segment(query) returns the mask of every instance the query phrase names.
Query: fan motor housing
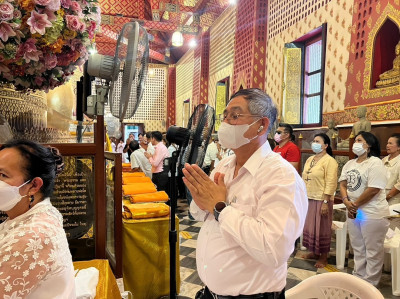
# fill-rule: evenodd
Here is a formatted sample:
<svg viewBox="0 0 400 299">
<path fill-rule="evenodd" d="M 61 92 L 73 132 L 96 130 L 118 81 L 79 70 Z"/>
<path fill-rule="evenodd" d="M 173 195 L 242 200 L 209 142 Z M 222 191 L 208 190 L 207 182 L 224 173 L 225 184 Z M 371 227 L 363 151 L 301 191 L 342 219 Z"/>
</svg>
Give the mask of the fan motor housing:
<svg viewBox="0 0 400 299">
<path fill-rule="evenodd" d="M 113 56 L 109 56 L 98 54 L 93 54 L 89 56 L 89 60 L 88 67 L 87 71 L 90 76 L 98 77 L 103 79 L 107 81 L 115 81 L 115 73 L 118 75 L 118 73 L 113 70 L 119 70 L 119 64 Z"/>
</svg>

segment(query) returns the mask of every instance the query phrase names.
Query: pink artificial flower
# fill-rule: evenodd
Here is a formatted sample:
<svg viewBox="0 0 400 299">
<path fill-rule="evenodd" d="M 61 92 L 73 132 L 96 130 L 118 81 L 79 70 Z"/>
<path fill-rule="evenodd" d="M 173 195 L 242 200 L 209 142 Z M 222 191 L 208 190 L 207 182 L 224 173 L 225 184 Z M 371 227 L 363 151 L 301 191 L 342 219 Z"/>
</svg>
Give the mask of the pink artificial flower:
<svg viewBox="0 0 400 299">
<path fill-rule="evenodd" d="M 77 31 L 84 32 L 86 29 L 86 24 L 82 22 L 80 22 L 79 30 Z"/>
<path fill-rule="evenodd" d="M 54 11 L 58 11 L 61 7 L 61 5 L 60 0 L 50 0 L 50 3 L 45 7 L 49 10 Z"/>
<path fill-rule="evenodd" d="M 93 39 L 95 31 L 97 26 L 96 22 L 92 21 L 90 21 L 90 23 L 89 27 L 87 27 L 88 32 L 90 40 L 91 39 Z"/>
<path fill-rule="evenodd" d="M 20 10 L 14 10 L 13 13 L 14 18 L 18 18 L 17 19 L 21 18 L 22 15 Z"/>
<path fill-rule="evenodd" d="M 82 9 L 80 5 L 77 1 L 71 1 L 70 8 L 70 9 L 78 14 L 78 15 L 82 13 Z"/>
<path fill-rule="evenodd" d="M 67 28 L 73 31 L 78 31 L 80 29 L 80 25 L 81 25 L 78 17 L 73 15 L 66 15 L 65 17 L 67 25 Z"/>
<path fill-rule="evenodd" d="M 19 49 L 22 50 L 23 54 L 23 57 L 28 64 L 31 60 L 34 61 L 39 61 L 40 56 L 42 56 L 42 52 L 38 50 L 37 49 L 35 44 L 36 42 L 36 40 L 32 38 L 29 38 L 23 45 L 22 43 L 22 48 Z"/>
<path fill-rule="evenodd" d="M 31 34 L 38 33 L 44 36 L 46 27 L 52 27 L 52 23 L 48 20 L 48 16 L 45 14 L 40 14 L 33 10 L 31 13 L 31 17 L 27 20 L 27 24 L 30 26 L 30 30 Z"/>
<path fill-rule="evenodd" d="M 41 10 L 40 13 L 46 14 L 48 18 L 49 21 L 52 22 L 56 20 L 57 18 L 54 12 L 54 11 L 49 10 L 47 9 L 43 9 L 45 10 Z"/>
<path fill-rule="evenodd" d="M 70 48 L 74 51 L 81 52 L 82 48 L 84 48 L 84 47 L 81 40 L 76 38 L 71 40 L 70 39 L 69 44 Z"/>
<path fill-rule="evenodd" d="M 61 6 L 64 8 L 69 9 L 71 5 L 71 0 L 61 0 Z"/>
<path fill-rule="evenodd" d="M 42 86 L 42 85 L 45 80 L 45 78 L 37 76 L 36 75 L 34 82 L 35 80 L 35 84 L 40 87 Z"/>
<path fill-rule="evenodd" d="M 35 2 L 34 0 L 35 4 L 42 6 L 45 6 L 49 5 L 49 4 L 51 0 L 35 0 Z"/>
<path fill-rule="evenodd" d="M 0 22 L 0 39 L 5 42 L 7 41 L 9 37 L 14 36 L 16 36 L 16 34 L 12 27 L 9 23 L 4 22 Z"/>
<path fill-rule="evenodd" d="M 14 9 L 13 5 L 7 2 L 4 2 L 0 4 L 0 14 L 4 14 L 8 15 L 10 14 L 12 15 L 14 11 Z"/>
<path fill-rule="evenodd" d="M 49 54 L 45 56 L 45 66 L 47 70 L 50 70 L 56 67 L 57 63 L 57 57 L 58 56 Z"/>
<path fill-rule="evenodd" d="M 3 21 L 9 21 L 13 19 L 14 18 L 13 14 L 0 14 L 0 20 Z"/>
</svg>

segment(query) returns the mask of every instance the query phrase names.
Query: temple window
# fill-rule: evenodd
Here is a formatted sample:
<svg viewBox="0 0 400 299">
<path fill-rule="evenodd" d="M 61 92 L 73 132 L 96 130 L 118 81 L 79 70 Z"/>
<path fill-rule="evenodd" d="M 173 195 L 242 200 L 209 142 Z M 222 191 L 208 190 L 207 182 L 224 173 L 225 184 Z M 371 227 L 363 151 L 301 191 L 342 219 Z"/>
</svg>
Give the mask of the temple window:
<svg viewBox="0 0 400 299">
<path fill-rule="evenodd" d="M 298 39 L 285 45 L 285 50 L 283 88 L 282 115 L 284 121 L 293 125 L 305 127 L 319 125 L 321 124 L 323 94 L 326 38 L 326 24 L 325 24 Z"/>
<path fill-rule="evenodd" d="M 383 87 L 387 85 L 387 84 L 383 82 L 377 85 L 377 82 L 380 80 L 391 79 L 381 75 L 385 74 L 383 73 L 389 74 L 389 71 L 395 68 L 394 62 L 396 57 L 396 53 L 395 49 L 397 44 L 399 43 L 400 37 L 399 28 L 392 20 L 388 18 L 379 30 L 375 38 L 374 46 L 373 51 L 373 62 L 371 76 L 371 83 L 370 88 Z"/>
</svg>

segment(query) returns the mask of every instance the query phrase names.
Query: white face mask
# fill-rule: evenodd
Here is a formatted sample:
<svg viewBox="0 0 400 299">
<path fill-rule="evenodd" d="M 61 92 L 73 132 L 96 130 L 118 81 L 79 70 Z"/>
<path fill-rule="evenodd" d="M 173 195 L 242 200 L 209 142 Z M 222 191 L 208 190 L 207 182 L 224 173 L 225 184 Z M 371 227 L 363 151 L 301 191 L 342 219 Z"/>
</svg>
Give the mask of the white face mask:
<svg viewBox="0 0 400 299">
<path fill-rule="evenodd" d="M 311 147 L 314 153 L 318 154 L 318 153 L 322 152 L 322 145 L 318 143 L 313 142 Z"/>
<path fill-rule="evenodd" d="M 0 181 L 0 211 L 8 211 L 15 207 L 15 205 L 24 197 L 28 195 L 21 196 L 19 192 L 19 189 L 26 184 L 30 182 L 31 181 L 28 181 L 19 186 L 12 186 L 3 181 Z"/>
<path fill-rule="evenodd" d="M 352 149 L 353 153 L 358 156 L 360 156 L 366 152 L 366 149 L 364 148 L 362 143 L 354 143 Z"/>
<path fill-rule="evenodd" d="M 243 136 L 251 126 L 259 120 L 259 119 L 251 124 L 235 125 L 231 125 L 224 122 L 220 125 L 218 133 L 218 138 L 221 145 L 223 147 L 231 149 L 236 149 L 248 143 L 259 136 L 257 135 L 253 138 L 249 139 Z"/>
</svg>

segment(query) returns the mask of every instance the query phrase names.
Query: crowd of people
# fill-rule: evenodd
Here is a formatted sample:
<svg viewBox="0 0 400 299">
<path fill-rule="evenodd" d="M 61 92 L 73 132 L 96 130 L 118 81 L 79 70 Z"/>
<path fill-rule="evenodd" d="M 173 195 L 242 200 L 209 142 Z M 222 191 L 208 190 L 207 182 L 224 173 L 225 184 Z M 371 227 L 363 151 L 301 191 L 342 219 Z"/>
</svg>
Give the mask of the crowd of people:
<svg viewBox="0 0 400 299">
<path fill-rule="evenodd" d="M 287 262 L 300 235 L 304 237 L 303 244 L 310 251 L 306 258 L 316 259 L 315 267 L 325 267 L 330 247 L 334 200 L 338 193 L 346 208 L 350 240 L 354 253 L 354 274 L 375 286 L 380 282 L 384 251 L 383 245 L 388 226 L 389 204 L 399 203 L 400 194 L 400 134 L 394 134 L 388 139 L 386 147 L 388 156 L 380 160 L 380 141 L 371 133 L 362 131 L 356 134 L 352 150 L 357 158 L 349 160 L 338 175 L 338 164 L 333 157 L 329 137 L 323 133 L 316 134 L 310 144 L 314 154 L 307 159 L 300 177 L 299 170 L 301 159 L 300 151 L 294 142 L 293 127 L 281 122 L 274 133 L 275 147 L 271 149 L 268 136 L 274 126 L 277 110 L 271 98 L 260 89 L 243 89 L 233 95 L 224 112 L 217 136 L 213 135 L 208 146 L 203 165 L 184 165 L 182 180 L 188 191 L 180 190 L 180 195 L 191 194 L 190 212 L 194 219 L 203 222 L 198 238 L 196 254 L 198 273 L 205 286 L 195 297 L 209 299 L 221 296 L 253 298 L 284 298 L 287 273 Z M 40 145 L 30 141 L 18 140 L 5 143 L 0 149 L 0 209 L 9 216 L 0 226 L 0 269 L 12 269 L 0 272 L 4 298 L 22 298 L 29 294 L 33 298 L 75 298 L 74 271 L 61 215 L 50 202 L 56 176 L 63 170 L 63 161 L 57 149 Z M 142 171 L 153 180 L 159 190 L 168 191 L 168 168 L 164 162 L 178 147 L 174 144 L 168 144 L 161 132 L 156 131 L 129 137 L 125 144 L 117 143 L 115 149 L 129 154 L 132 169 Z"/>
</svg>

